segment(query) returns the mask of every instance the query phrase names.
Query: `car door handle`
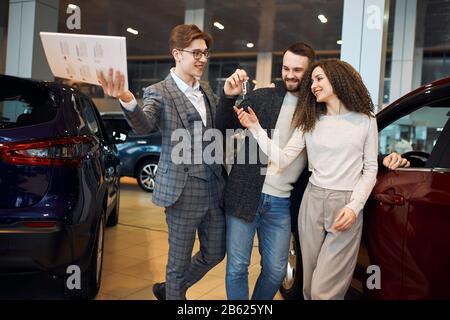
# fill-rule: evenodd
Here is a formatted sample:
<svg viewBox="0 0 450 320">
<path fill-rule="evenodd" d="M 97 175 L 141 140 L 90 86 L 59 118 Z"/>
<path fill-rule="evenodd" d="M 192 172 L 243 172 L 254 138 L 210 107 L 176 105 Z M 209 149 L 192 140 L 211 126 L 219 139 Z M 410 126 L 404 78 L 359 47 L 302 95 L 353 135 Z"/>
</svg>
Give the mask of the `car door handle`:
<svg viewBox="0 0 450 320">
<path fill-rule="evenodd" d="M 374 197 L 374 199 L 382 203 L 382 204 L 386 204 L 398 206 L 404 206 L 405 204 L 405 198 L 401 195 L 381 194 L 376 194 Z"/>
</svg>

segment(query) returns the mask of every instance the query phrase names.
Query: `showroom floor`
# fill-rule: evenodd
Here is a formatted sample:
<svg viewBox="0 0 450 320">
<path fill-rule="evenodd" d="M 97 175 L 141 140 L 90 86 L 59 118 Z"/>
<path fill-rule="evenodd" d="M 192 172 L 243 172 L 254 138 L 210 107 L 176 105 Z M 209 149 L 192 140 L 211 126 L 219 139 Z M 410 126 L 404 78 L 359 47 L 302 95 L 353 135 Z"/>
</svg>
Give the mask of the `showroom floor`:
<svg viewBox="0 0 450 320">
<path fill-rule="evenodd" d="M 167 258 L 168 244 L 164 210 L 151 204 L 151 195 L 140 190 L 134 180 L 125 178 L 122 181 L 120 211 L 120 221 L 117 227 L 106 229 L 104 264 L 102 286 L 97 299 L 143 299 L 148 300 L 155 299 L 151 289 L 155 282 L 164 281 Z M 188 290 L 187 295 L 188 300 L 200 299 L 205 300 L 221 300 L 226 299 L 225 282 L 225 260 L 213 269 L 198 283 Z M 252 291 L 260 269 L 259 263 L 260 259 L 257 247 L 254 247 L 251 265 L 249 269 L 249 286 Z M 198 250 L 198 240 L 196 242 L 194 251 Z M 282 299 L 278 293 L 276 299 Z"/>
</svg>

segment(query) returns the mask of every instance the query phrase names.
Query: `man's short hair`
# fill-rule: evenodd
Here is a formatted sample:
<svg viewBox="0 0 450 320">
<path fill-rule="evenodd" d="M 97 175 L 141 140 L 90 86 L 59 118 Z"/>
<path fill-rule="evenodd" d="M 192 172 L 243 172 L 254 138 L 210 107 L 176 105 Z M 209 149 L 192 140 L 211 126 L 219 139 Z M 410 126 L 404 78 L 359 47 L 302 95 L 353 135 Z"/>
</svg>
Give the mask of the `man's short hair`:
<svg viewBox="0 0 450 320">
<path fill-rule="evenodd" d="M 310 63 L 314 62 L 316 55 L 314 49 L 308 45 L 304 43 L 300 42 L 290 45 L 283 53 L 283 57 L 287 51 L 291 52 L 297 55 L 304 56 L 308 58 Z"/>
<path fill-rule="evenodd" d="M 203 39 L 206 43 L 208 49 L 212 43 L 212 37 L 208 34 L 199 29 L 194 23 L 189 25 L 185 24 L 181 24 L 173 28 L 170 34 L 169 43 L 169 48 L 171 53 L 173 49 L 183 49 L 187 47 L 195 40 L 199 39 Z"/>
</svg>

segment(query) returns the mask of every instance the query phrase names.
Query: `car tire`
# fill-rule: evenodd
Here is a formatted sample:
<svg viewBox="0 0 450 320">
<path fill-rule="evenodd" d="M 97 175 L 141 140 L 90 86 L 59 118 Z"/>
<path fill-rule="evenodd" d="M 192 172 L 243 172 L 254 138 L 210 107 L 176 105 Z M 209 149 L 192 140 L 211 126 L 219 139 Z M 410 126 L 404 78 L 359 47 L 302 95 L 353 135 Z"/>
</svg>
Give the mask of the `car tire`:
<svg viewBox="0 0 450 320">
<path fill-rule="evenodd" d="M 151 193 L 153 192 L 155 184 L 155 180 L 156 174 L 158 168 L 158 164 L 156 161 L 152 160 L 147 160 L 139 165 L 137 172 L 137 176 L 136 178 L 139 186 L 145 191 Z"/>
<path fill-rule="evenodd" d="M 69 289 L 69 286 L 67 282 L 69 276 L 65 276 L 64 281 L 64 294 L 66 299 L 77 300 L 89 300 L 95 298 L 99 291 L 101 283 L 103 260 L 104 241 L 105 223 L 105 212 L 102 210 L 101 218 L 98 224 L 96 237 L 89 263 L 86 269 L 81 272 L 80 287 L 79 289 Z"/>
<path fill-rule="evenodd" d="M 109 227 L 113 227 L 117 225 L 119 221 L 120 200 L 120 186 L 119 186 L 116 197 L 115 206 L 113 210 L 110 214 L 108 218 L 106 226 Z"/>
<path fill-rule="evenodd" d="M 285 300 L 303 300 L 303 284 L 302 261 L 300 247 L 298 236 L 296 233 L 291 233 L 290 245 L 289 252 L 288 262 L 286 275 L 284 280 L 280 288 L 280 292 Z"/>
</svg>

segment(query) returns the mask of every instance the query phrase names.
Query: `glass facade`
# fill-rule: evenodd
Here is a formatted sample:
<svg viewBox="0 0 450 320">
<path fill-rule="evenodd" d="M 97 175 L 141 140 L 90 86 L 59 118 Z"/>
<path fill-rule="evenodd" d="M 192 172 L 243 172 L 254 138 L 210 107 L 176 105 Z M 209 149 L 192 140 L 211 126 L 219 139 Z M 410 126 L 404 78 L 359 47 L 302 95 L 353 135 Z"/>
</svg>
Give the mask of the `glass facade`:
<svg viewBox="0 0 450 320">
<path fill-rule="evenodd" d="M 226 78 L 237 68 L 244 68 L 252 79 L 256 79 L 260 53 L 272 54 L 270 78 L 272 82 L 281 82 L 280 72 L 282 63 L 282 52 L 290 44 L 300 41 L 310 44 L 317 52 L 319 58 L 339 58 L 343 18 L 344 0 L 262 0 L 258 1 L 218 0 L 132 0 L 128 1 L 114 0 L 59 0 L 58 32 L 122 36 L 127 37 L 128 68 L 130 89 L 138 98 L 142 97 L 142 89 L 165 78 L 174 64 L 167 45 L 170 30 L 177 24 L 186 23 L 189 10 L 198 9 L 196 15 L 200 14 L 203 29 L 212 34 L 214 39 L 207 76 L 215 93 L 219 93 Z M 414 87 L 450 75 L 450 0 L 417 0 L 414 73 L 416 79 Z M 391 0 L 390 3 L 384 86 L 384 103 L 389 102 L 395 18 L 396 0 Z M 6 55 L 8 12 L 9 1 L 0 1 L 0 72 L 4 74 L 6 67 Z M 72 84 L 95 98 L 104 100 L 102 90 L 98 87 L 82 84 Z M 78 6 L 81 19 L 79 28 L 70 24 L 74 6 Z M 128 32 L 129 27 L 136 30 L 138 34 Z"/>
<path fill-rule="evenodd" d="M 258 52 L 273 52 L 272 67 L 272 82 L 281 81 L 280 75 L 283 50 L 292 43 L 300 41 L 310 44 L 321 57 L 339 57 L 340 46 L 337 42 L 341 36 L 343 13 L 343 0 L 323 1 L 270 0 L 245 2 L 234 0 L 225 1 L 217 0 L 204 1 L 204 30 L 210 33 L 214 38 L 208 73 L 208 78 L 215 93 L 219 94 L 225 80 L 237 68 L 244 68 L 252 79 L 256 79 Z M 101 0 L 94 3 L 86 0 L 60 0 L 58 32 L 123 36 L 127 36 L 128 70 L 131 90 L 138 98 L 142 96 L 142 88 L 165 78 L 173 64 L 173 60 L 169 54 L 167 42 L 170 30 L 176 25 L 185 22 L 185 13 L 189 6 L 189 1 L 169 0 L 165 2 L 134 0 L 132 6 L 128 3 L 117 0 Z M 71 16 L 66 12 L 70 3 L 81 8 L 81 29 L 70 30 L 66 20 Z M 79 83 L 80 89 L 100 99 L 102 93 L 100 89 Z M 132 28 L 138 31 L 139 35 L 133 35 L 127 32 L 127 28 Z M 324 15 L 328 21 L 322 24 L 318 15 Z M 214 27 L 218 23 L 224 28 Z"/>
<path fill-rule="evenodd" d="M 419 1 L 416 36 L 416 49 L 423 51 L 423 64 L 422 69 L 421 84 L 425 84 L 440 78 L 448 77 L 450 74 L 450 1 L 438 0 Z"/>
</svg>

